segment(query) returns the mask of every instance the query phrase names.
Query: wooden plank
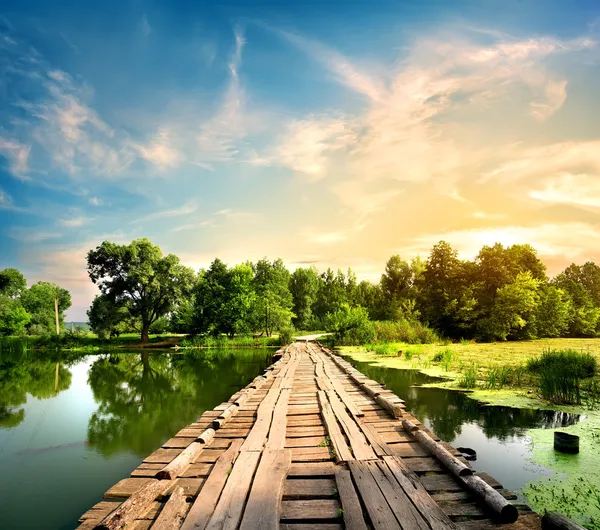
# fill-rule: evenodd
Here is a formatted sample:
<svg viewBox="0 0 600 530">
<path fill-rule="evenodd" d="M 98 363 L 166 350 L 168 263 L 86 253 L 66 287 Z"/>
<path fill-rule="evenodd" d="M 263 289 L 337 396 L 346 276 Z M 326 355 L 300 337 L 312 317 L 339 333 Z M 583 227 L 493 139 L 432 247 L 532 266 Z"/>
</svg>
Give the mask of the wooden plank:
<svg viewBox="0 0 600 530">
<path fill-rule="evenodd" d="M 456 528 L 452 522 L 427 492 L 414 472 L 410 471 L 400 458 L 396 457 L 384 456 L 383 459 L 385 464 L 399 485 L 410 499 L 432 530 L 451 530 Z"/>
<path fill-rule="evenodd" d="M 302 463 L 293 463 L 288 474 L 289 477 L 318 477 L 333 476 L 335 473 L 336 467 L 333 462 L 304 462 Z"/>
<path fill-rule="evenodd" d="M 288 388 L 283 388 L 280 393 L 273 415 L 271 427 L 268 437 L 266 447 L 273 449 L 283 449 L 285 446 L 287 419 L 287 409 L 291 390 Z"/>
<path fill-rule="evenodd" d="M 332 460 L 331 459 L 329 448 L 325 447 L 311 447 L 307 448 L 301 447 L 296 448 L 291 448 L 292 454 L 292 462 L 320 462 Z"/>
<path fill-rule="evenodd" d="M 325 436 L 326 432 L 325 428 L 321 426 L 315 427 L 310 426 L 308 427 L 288 427 L 286 430 L 286 435 L 288 438 L 307 437 L 321 436 Z"/>
<path fill-rule="evenodd" d="M 346 530 L 367 530 L 367 526 L 364 520 L 361 504 L 352 482 L 351 474 L 349 470 L 339 469 L 335 475 L 336 484 L 342 506 L 343 512 L 344 525 Z"/>
<path fill-rule="evenodd" d="M 245 452 L 241 452 L 235 463 L 227 481 L 211 518 L 206 528 L 208 530 L 236 530 L 241 518 L 245 502 L 253 476 L 258 464 L 260 453 L 256 451 L 249 451 Z"/>
<path fill-rule="evenodd" d="M 329 519 L 336 520 L 341 516 L 339 510 L 341 507 L 338 500 L 320 499 L 314 500 L 304 500 L 282 501 L 282 508 L 281 521 L 289 520 L 304 521 L 317 520 L 321 521 Z"/>
<path fill-rule="evenodd" d="M 222 454 L 216 462 L 212 471 L 208 477 L 204 486 L 195 500 L 182 526 L 182 530 L 189 530 L 204 529 L 212 514 L 230 473 L 234 462 L 238 455 L 238 451 L 242 443 L 242 440 L 235 440 L 227 451 Z"/>
<path fill-rule="evenodd" d="M 324 436 L 318 436 L 314 437 L 287 438 L 285 438 L 285 447 L 289 448 L 294 447 L 313 447 L 324 446 L 326 442 Z"/>
<path fill-rule="evenodd" d="M 332 478 L 302 478 L 292 477 L 285 481 L 283 496 L 286 500 L 304 498 L 328 498 L 337 496 L 336 492 L 335 483 Z"/>
<path fill-rule="evenodd" d="M 183 451 L 180 449 L 161 449 L 156 450 L 143 460 L 146 463 L 163 463 L 168 464 Z"/>
<path fill-rule="evenodd" d="M 152 530 L 178 530 L 183 522 L 189 507 L 185 497 L 183 488 L 177 487 L 152 525 Z"/>
<path fill-rule="evenodd" d="M 160 479 L 167 479 L 171 480 L 175 478 L 189 466 L 192 462 L 196 460 L 199 455 L 215 435 L 215 431 L 213 429 L 209 428 L 194 442 L 178 454 L 176 458 L 171 461 L 168 465 L 157 473 L 156 477 Z"/>
<path fill-rule="evenodd" d="M 403 528 L 407 529 L 424 530 L 429 530 L 429 526 L 423 517 L 415 507 L 408 496 L 395 479 L 389 468 L 384 462 L 378 461 L 373 461 L 369 462 L 365 462 L 366 468 L 368 468 L 388 503 L 392 511 Z"/>
<path fill-rule="evenodd" d="M 343 530 L 342 525 L 334 523 L 311 523 L 307 524 L 299 523 L 290 523 L 286 524 L 280 524 L 280 530 Z"/>
<path fill-rule="evenodd" d="M 150 482 L 156 482 L 155 479 L 141 478 L 127 478 L 120 481 L 104 493 L 104 499 L 119 498 L 127 498 Z"/>
<path fill-rule="evenodd" d="M 327 395 L 325 391 L 319 391 L 318 395 L 321 409 L 321 413 L 333 448 L 335 452 L 335 457 L 337 461 L 345 461 L 353 459 L 352 455 L 347 445 L 330 404 Z"/>
<path fill-rule="evenodd" d="M 349 461 L 348 464 L 353 478 L 362 499 L 366 507 L 371 523 L 376 530 L 400 530 L 401 528 L 378 485 L 368 467 L 366 461 Z"/>
<path fill-rule="evenodd" d="M 342 426 L 350 442 L 352 449 L 352 453 L 355 459 L 360 460 L 371 460 L 377 458 L 373 450 L 368 444 L 366 439 L 355 422 L 347 413 L 342 402 L 334 391 L 327 391 L 327 395 L 333 411 L 337 419 Z"/>
<path fill-rule="evenodd" d="M 281 509 L 280 505 L 284 481 L 291 466 L 291 451 L 286 449 L 272 449 L 267 447 L 264 451 L 254 479 L 240 527 L 240 530 L 267 529 L 277 529 L 279 525 Z"/>
</svg>

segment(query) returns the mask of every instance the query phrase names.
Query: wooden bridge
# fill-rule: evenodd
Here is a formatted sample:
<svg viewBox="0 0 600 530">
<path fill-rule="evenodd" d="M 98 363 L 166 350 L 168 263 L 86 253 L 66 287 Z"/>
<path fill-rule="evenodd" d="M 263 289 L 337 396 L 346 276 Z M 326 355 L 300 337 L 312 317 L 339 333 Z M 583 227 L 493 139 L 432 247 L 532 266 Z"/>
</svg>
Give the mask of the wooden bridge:
<svg viewBox="0 0 600 530">
<path fill-rule="evenodd" d="M 525 507 L 508 502 L 517 498 L 486 473 L 475 473 L 456 449 L 438 439 L 404 408 L 403 400 L 352 368 L 349 364 L 315 342 L 297 342 L 278 352 L 281 356 L 266 372 L 214 410 L 205 412 L 196 422 L 184 428 L 143 461 L 130 475 L 106 491 L 104 499 L 80 517 L 81 529 L 233 529 L 335 530 L 340 529 L 419 530 L 511 528 L 540 528 L 540 517 Z"/>
</svg>

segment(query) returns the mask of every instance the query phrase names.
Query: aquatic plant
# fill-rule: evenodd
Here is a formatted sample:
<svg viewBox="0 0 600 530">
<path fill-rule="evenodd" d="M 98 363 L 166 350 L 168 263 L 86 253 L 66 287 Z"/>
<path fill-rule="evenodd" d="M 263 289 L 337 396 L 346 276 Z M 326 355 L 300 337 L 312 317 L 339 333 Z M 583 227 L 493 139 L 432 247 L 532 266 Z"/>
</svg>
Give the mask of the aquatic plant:
<svg viewBox="0 0 600 530">
<path fill-rule="evenodd" d="M 478 371 L 476 364 L 472 364 L 467 367 L 463 374 L 458 383 L 459 387 L 464 388 L 473 388 L 476 386 L 477 376 Z"/>
</svg>

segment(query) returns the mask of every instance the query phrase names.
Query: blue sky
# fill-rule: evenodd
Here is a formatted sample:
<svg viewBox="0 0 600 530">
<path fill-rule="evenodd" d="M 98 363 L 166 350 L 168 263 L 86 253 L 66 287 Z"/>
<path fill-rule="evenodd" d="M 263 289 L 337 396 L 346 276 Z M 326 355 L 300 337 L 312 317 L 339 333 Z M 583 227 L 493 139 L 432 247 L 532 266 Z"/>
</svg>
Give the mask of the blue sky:
<svg viewBox="0 0 600 530">
<path fill-rule="evenodd" d="M 600 6 L 595 2 L 522 1 L 238 2 L 80 2 L 25 0 L 1 3 L 0 14 L 0 267 L 17 266 L 31 280 L 52 280 L 72 290 L 74 303 L 68 317 L 82 321 L 95 291 L 85 272 L 85 253 L 105 239 L 123 242 L 146 236 L 196 269 L 218 256 L 230 263 L 263 257 L 282 257 L 290 266 L 353 267 L 361 278 L 377 279 L 389 255 L 425 256 L 432 244 L 444 238 L 470 258 L 482 244 L 531 242 L 554 273 L 569 263 L 598 258 L 600 191 L 599 68 Z"/>
</svg>

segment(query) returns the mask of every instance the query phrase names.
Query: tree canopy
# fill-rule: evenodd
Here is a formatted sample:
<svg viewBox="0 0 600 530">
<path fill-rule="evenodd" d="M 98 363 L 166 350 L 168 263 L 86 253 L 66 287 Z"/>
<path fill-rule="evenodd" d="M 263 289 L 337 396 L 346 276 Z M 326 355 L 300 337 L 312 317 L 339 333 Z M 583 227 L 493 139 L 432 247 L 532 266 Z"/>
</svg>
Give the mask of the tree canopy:
<svg viewBox="0 0 600 530">
<path fill-rule="evenodd" d="M 106 241 L 94 250 L 90 250 L 87 257 L 87 268 L 90 278 L 99 288 L 102 294 L 117 307 L 123 307 L 133 319 L 140 319 L 141 340 L 146 343 L 149 338 L 149 329 L 153 322 L 173 310 L 180 301 L 190 293 L 193 284 L 194 274 L 191 269 L 180 264 L 178 257 L 172 254 L 164 256 L 160 248 L 145 238 L 133 241 L 128 245 L 120 245 Z"/>
</svg>

